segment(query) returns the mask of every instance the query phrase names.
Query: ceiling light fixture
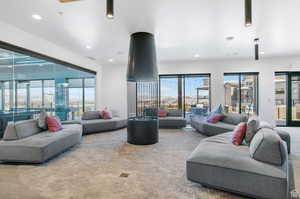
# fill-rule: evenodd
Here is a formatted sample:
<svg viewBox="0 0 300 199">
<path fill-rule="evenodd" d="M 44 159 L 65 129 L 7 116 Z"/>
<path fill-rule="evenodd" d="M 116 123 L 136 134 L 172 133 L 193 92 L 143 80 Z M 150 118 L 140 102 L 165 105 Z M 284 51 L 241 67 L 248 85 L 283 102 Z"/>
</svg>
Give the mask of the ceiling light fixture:
<svg viewBox="0 0 300 199">
<path fill-rule="evenodd" d="M 108 59 L 108 62 L 112 62 L 111 63 L 115 61 L 111 58 L 112 59 Z"/>
<path fill-rule="evenodd" d="M 33 14 L 32 17 L 33 19 L 38 20 L 42 20 L 42 17 L 41 16 L 37 14 Z"/>
<path fill-rule="evenodd" d="M 259 38 L 255 38 L 254 40 L 255 46 L 255 60 L 259 60 Z"/>
<path fill-rule="evenodd" d="M 246 27 L 250 27 L 252 24 L 252 0 L 245 0 L 245 25 Z"/>
<path fill-rule="evenodd" d="M 87 49 L 91 49 L 91 46 L 89 45 L 86 46 Z"/>
<path fill-rule="evenodd" d="M 194 56 L 195 58 L 199 58 L 201 56 L 199 54 L 195 54 Z"/>
<path fill-rule="evenodd" d="M 107 10 L 106 15 L 108 19 L 113 19 L 114 17 L 114 1 L 112 0 L 107 0 Z"/>
</svg>

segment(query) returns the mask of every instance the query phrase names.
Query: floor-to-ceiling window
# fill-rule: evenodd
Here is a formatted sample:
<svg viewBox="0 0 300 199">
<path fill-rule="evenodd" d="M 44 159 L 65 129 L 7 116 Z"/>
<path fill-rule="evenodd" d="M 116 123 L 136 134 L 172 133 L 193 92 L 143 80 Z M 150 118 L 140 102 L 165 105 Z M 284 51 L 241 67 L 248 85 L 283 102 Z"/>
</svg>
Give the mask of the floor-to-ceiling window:
<svg viewBox="0 0 300 199">
<path fill-rule="evenodd" d="M 177 109 L 181 111 L 187 119 L 196 108 L 197 112 L 204 115 L 210 110 L 210 74 L 179 74 L 177 75 L 160 75 L 160 107 L 170 109 Z"/>
<path fill-rule="evenodd" d="M 82 112 L 95 109 L 95 72 L 52 58 L 14 46 L 0 42 L 0 138 L 8 121 L 15 121 L 28 119 L 37 117 L 41 110 L 46 110 L 49 114 L 57 116 L 62 120 L 69 120 L 79 118 Z"/>
<path fill-rule="evenodd" d="M 300 72 L 276 72 L 275 75 L 275 90 L 276 112 L 276 122 L 278 126 L 300 126 Z"/>
<path fill-rule="evenodd" d="M 258 73 L 232 73 L 228 74 L 224 74 L 225 103 L 224 107 L 226 112 L 241 113 L 246 113 L 250 115 L 258 114 Z"/>
<path fill-rule="evenodd" d="M 282 126 L 286 125 L 287 105 L 287 86 L 288 78 L 287 74 L 283 73 L 276 73 L 275 76 L 275 94 L 276 112 L 276 124 L 280 126 Z"/>
</svg>

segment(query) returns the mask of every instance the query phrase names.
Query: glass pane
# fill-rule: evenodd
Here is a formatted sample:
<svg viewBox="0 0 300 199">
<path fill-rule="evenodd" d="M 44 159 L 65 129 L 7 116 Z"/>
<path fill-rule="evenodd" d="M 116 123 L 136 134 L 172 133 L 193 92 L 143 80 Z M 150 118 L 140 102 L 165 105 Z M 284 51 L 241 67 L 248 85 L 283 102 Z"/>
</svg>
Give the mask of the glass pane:
<svg viewBox="0 0 300 199">
<path fill-rule="evenodd" d="M 166 77 L 160 77 L 160 106 L 161 108 L 172 109 L 177 109 L 182 110 L 182 88 L 180 88 L 182 85 L 182 80 L 177 76 L 170 76 Z"/>
<path fill-rule="evenodd" d="M 22 109 L 28 108 L 28 103 L 27 99 L 28 95 L 28 88 L 29 82 L 27 81 L 17 81 L 17 105 L 16 107 L 21 110 Z"/>
<path fill-rule="evenodd" d="M 295 121 L 300 121 L 300 78 L 297 78 L 300 76 L 292 76 L 292 98 L 291 96 L 292 104 L 292 120 Z"/>
<path fill-rule="evenodd" d="M 75 119 L 79 119 L 83 112 L 83 79 L 69 79 L 68 82 L 69 83 L 68 88 L 68 99 L 69 107 L 74 108 L 75 110 Z"/>
<path fill-rule="evenodd" d="M 30 81 L 30 108 L 42 108 L 43 106 L 43 96 L 42 81 L 40 80 L 38 81 Z"/>
<path fill-rule="evenodd" d="M 85 89 L 84 94 L 85 94 L 84 98 L 85 100 L 85 111 L 90 111 L 95 110 L 95 78 L 89 78 L 91 79 L 87 79 L 83 80 L 85 81 Z"/>
<path fill-rule="evenodd" d="M 188 75 L 186 76 L 185 77 L 185 112 L 186 112 L 185 116 L 189 119 L 189 117 L 192 113 L 199 115 L 204 115 L 208 112 L 210 108 L 209 93 L 209 87 L 210 81 L 209 76 L 202 76 Z"/>
<path fill-rule="evenodd" d="M 257 113 L 257 82 L 258 76 L 256 75 L 241 75 L 241 111 L 242 113 L 246 113 L 252 115 Z"/>
<path fill-rule="evenodd" d="M 55 81 L 53 80 L 44 80 L 44 107 L 47 108 L 54 108 L 55 106 Z"/>
<path fill-rule="evenodd" d="M 286 125 L 286 114 L 287 108 L 286 110 L 287 104 L 286 100 L 287 98 L 287 89 L 286 91 L 287 85 L 287 75 L 276 75 L 275 78 L 275 92 L 276 110 L 276 124 L 279 125 Z"/>
<path fill-rule="evenodd" d="M 225 97 L 225 108 L 224 106 L 225 112 L 227 112 L 239 113 L 239 105 L 240 101 L 239 88 L 239 75 L 225 75 L 224 78 Z"/>
</svg>

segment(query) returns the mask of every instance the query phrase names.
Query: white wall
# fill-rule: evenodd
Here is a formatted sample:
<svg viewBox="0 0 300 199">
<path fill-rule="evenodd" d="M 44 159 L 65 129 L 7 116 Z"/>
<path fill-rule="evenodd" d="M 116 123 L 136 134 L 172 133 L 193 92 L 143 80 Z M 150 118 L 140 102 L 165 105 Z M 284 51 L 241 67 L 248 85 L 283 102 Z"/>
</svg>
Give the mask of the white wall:
<svg viewBox="0 0 300 199">
<path fill-rule="evenodd" d="M 0 21 L 0 40 L 11 44 L 31 50 L 48 56 L 80 66 L 97 72 L 96 81 L 97 82 L 96 87 L 96 104 L 97 108 L 101 107 L 100 97 L 101 93 L 100 91 L 102 68 L 99 64 L 94 61 L 90 60 L 84 56 L 74 53 L 68 49 L 66 49 L 42 38 L 17 28 L 17 27 L 11 25 Z"/>
<path fill-rule="evenodd" d="M 205 61 L 184 62 L 164 63 L 159 64 L 159 74 L 181 74 L 204 73 L 211 73 L 211 91 L 212 107 L 218 104 L 224 104 L 224 98 L 223 75 L 224 73 L 233 72 L 259 72 L 259 113 L 260 117 L 269 122 L 275 125 L 275 94 L 274 71 L 300 71 L 300 57 L 290 57 L 286 58 L 261 59 L 260 61 L 248 60 L 227 60 Z M 123 116 L 127 115 L 126 109 L 127 105 L 126 82 L 126 65 L 111 65 L 109 66 L 103 66 L 103 73 L 104 75 L 102 83 L 102 89 L 101 89 L 103 106 L 107 106 L 112 109 L 117 110 Z"/>
</svg>

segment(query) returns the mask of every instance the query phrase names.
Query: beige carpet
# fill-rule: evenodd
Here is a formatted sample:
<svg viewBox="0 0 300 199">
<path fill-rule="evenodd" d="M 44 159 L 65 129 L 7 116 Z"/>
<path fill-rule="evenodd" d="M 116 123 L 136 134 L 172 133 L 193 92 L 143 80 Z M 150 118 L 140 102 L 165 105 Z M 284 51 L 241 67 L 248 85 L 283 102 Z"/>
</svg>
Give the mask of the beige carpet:
<svg viewBox="0 0 300 199">
<path fill-rule="evenodd" d="M 152 198 L 171 199 L 237 199 L 242 197 L 211 189 L 204 188 L 197 184 L 186 180 L 185 171 L 185 160 L 204 136 L 189 129 L 183 130 L 161 130 L 159 143 L 154 145 L 146 146 L 137 146 L 126 144 L 126 130 L 90 135 L 83 138 L 82 144 L 61 155 L 45 164 L 41 165 L 6 165 L 0 164 L 0 199 L 49 199 L 47 198 L 64 199 L 148 199 Z M 295 160 L 296 177 L 297 188 L 300 184 L 300 165 L 299 158 L 300 150 L 291 157 Z M 124 177 L 119 177 L 123 173 Z"/>
</svg>

